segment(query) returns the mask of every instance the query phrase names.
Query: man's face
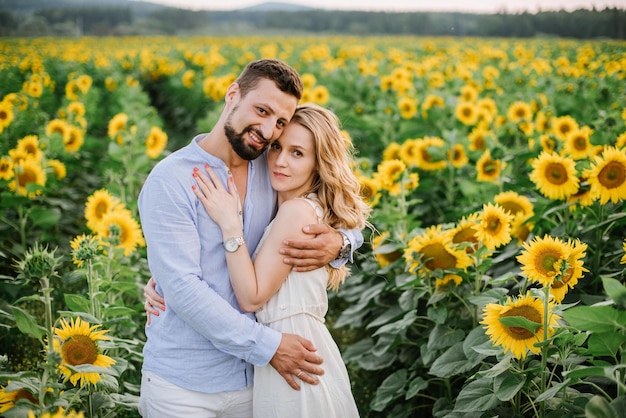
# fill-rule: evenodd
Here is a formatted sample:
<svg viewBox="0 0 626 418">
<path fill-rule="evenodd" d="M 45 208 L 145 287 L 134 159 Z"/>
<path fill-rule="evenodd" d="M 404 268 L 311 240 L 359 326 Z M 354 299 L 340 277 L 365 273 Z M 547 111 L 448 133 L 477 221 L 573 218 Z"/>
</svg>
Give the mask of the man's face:
<svg viewBox="0 0 626 418">
<path fill-rule="evenodd" d="M 241 159 L 254 160 L 265 151 L 270 142 L 279 137 L 293 115 L 297 104 L 296 98 L 279 90 L 271 80 L 260 80 L 256 88 L 250 91 L 243 98 L 237 93 L 233 107 L 224 126 L 224 132 L 233 149 Z"/>
</svg>

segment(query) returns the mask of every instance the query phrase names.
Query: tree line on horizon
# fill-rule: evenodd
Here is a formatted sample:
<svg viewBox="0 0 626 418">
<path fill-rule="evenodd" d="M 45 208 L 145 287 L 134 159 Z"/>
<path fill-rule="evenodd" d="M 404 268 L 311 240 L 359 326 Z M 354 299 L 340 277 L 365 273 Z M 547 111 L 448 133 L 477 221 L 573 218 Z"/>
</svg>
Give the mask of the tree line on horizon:
<svg viewBox="0 0 626 418">
<path fill-rule="evenodd" d="M 237 11 L 195 11 L 166 7 L 154 9 L 144 15 L 129 7 L 82 6 L 70 8 L 45 8 L 36 10 L 27 15 L 0 7 L 0 36 L 135 36 L 158 35 L 182 36 L 199 35 L 223 35 L 310 34 L 370 36 L 447 36 L 470 37 L 507 37 L 524 38 L 547 36 L 581 39 L 605 38 L 614 39 L 626 39 L 626 10 L 615 8 L 569 11 L 546 11 L 535 13 L 518 13 L 478 14 L 447 12 L 379 12 L 326 10 L 278 11 L 241 10 Z"/>
</svg>

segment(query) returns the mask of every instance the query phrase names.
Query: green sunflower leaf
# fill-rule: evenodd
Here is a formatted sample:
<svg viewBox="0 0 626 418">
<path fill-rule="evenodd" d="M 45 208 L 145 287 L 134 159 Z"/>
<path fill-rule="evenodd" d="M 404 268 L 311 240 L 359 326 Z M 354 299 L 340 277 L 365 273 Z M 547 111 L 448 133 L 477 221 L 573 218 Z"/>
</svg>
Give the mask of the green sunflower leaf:
<svg viewBox="0 0 626 418">
<path fill-rule="evenodd" d="M 537 329 L 543 325 L 536 322 L 529 320 L 522 316 L 512 316 L 508 317 L 503 317 L 498 320 L 504 325 L 508 327 L 514 327 L 523 328 L 533 333 L 535 333 Z"/>
</svg>

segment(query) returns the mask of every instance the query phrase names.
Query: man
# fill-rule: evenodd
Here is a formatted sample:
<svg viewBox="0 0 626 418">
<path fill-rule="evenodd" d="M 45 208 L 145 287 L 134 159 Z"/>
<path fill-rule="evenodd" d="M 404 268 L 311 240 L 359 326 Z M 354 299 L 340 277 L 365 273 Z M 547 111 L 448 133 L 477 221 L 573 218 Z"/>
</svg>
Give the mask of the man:
<svg viewBox="0 0 626 418">
<path fill-rule="evenodd" d="M 140 194 L 139 205 L 142 226 L 147 243 L 149 267 L 158 284 L 158 291 L 167 301 L 169 307 L 147 326 L 140 404 L 140 413 L 147 417 L 244 417 L 252 415 L 252 365 L 263 366 L 270 363 L 295 390 L 300 387 L 295 377 L 308 384 L 316 384 L 315 375 L 323 374 L 322 361 L 311 342 L 295 335 L 280 333 L 255 322 L 254 315 L 240 313 L 229 279 L 224 250 L 236 249 L 245 242 L 246 250 L 253 252 L 276 210 L 276 200 L 268 176 L 265 151 L 270 142 L 278 137 L 293 115 L 302 92 L 302 83 L 296 71 L 282 62 L 274 60 L 259 60 L 249 64 L 227 91 L 223 110 L 212 132 L 194 137 L 190 144 L 161 161 L 149 175 Z M 244 235 L 222 242 L 220 229 L 210 218 L 193 193 L 193 168 L 209 165 L 224 183 L 232 175 L 239 194 Z M 352 245 L 329 227 L 312 225 L 310 230 L 318 236 L 301 244 L 299 249 L 285 248 L 286 261 L 303 269 L 312 269 L 329 263 L 340 253 L 345 258 L 345 249 L 360 247 L 363 237 L 356 231 L 347 231 Z"/>
</svg>

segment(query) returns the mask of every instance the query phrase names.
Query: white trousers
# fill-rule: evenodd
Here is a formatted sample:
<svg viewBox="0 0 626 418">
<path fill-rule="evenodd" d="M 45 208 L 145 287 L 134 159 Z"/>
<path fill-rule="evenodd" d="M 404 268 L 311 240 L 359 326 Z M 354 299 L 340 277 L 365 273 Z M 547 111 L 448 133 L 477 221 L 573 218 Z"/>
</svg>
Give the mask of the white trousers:
<svg viewBox="0 0 626 418">
<path fill-rule="evenodd" d="M 145 371 L 142 376 L 139 411 L 143 418 L 248 418 L 252 417 L 252 387 L 243 390 L 217 393 L 203 393 L 185 389 L 171 383 L 151 372 Z"/>
</svg>

